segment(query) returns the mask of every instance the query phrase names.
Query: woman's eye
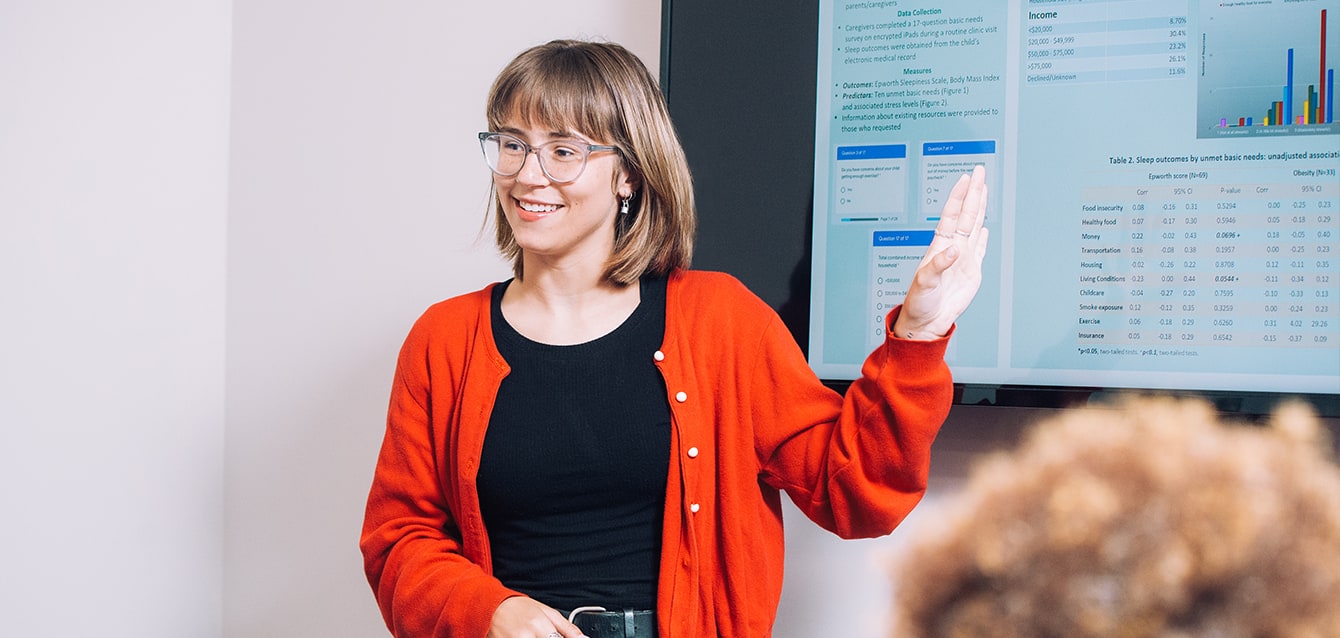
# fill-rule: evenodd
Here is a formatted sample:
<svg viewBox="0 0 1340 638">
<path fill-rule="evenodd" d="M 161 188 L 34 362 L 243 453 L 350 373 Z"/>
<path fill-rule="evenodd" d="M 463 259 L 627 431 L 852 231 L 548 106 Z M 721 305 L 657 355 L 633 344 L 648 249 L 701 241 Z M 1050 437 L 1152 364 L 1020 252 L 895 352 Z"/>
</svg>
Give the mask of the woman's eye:
<svg viewBox="0 0 1340 638">
<path fill-rule="evenodd" d="M 523 152 L 523 146 L 521 143 L 513 141 L 503 141 L 501 145 L 502 149 L 510 153 L 516 153 Z"/>
<path fill-rule="evenodd" d="M 556 159 L 567 160 L 573 159 L 580 156 L 580 151 L 574 148 L 565 146 L 557 146 L 552 149 L 551 153 Z"/>
</svg>

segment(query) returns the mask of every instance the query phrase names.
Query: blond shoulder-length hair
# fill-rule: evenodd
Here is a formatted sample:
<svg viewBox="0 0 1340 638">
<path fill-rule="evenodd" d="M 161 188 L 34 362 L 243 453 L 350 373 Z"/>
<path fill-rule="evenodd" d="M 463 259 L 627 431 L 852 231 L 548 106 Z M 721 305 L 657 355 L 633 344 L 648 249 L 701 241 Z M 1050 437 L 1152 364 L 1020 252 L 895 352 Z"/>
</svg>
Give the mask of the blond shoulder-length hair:
<svg viewBox="0 0 1340 638">
<path fill-rule="evenodd" d="M 642 62 L 624 47 L 608 42 L 556 40 L 526 50 L 514 58 L 497 77 L 488 96 L 486 115 L 490 130 L 498 130 L 510 117 L 560 130 L 574 130 L 601 144 L 615 145 L 635 188 L 628 215 L 617 216 L 614 249 L 604 274 L 613 282 L 630 285 L 645 274 L 662 275 L 690 266 L 696 221 L 691 177 L 687 162 L 658 84 Z M 522 255 L 494 189 L 492 194 L 497 245 L 504 257 L 511 260 L 515 276 L 522 278 Z"/>
</svg>

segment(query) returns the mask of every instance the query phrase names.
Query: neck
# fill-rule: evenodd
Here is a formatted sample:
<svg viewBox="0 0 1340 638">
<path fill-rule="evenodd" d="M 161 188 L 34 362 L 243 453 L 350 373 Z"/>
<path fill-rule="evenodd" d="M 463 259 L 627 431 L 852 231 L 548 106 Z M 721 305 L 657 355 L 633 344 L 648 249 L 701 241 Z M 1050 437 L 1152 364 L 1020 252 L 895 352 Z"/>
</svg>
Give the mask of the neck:
<svg viewBox="0 0 1340 638">
<path fill-rule="evenodd" d="M 636 285 L 620 285 L 603 278 L 603 269 L 593 273 L 589 269 L 531 268 L 532 264 L 527 261 L 524 278 L 513 281 L 506 291 L 502 301 L 503 315 L 516 330 L 532 340 L 553 345 L 565 345 L 586 342 L 607 334 L 623 322 L 636 308 L 640 300 L 640 287 Z"/>
<path fill-rule="evenodd" d="M 522 252 L 523 274 L 513 285 L 519 284 L 525 288 L 533 288 L 546 294 L 556 294 L 562 296 L 585 293 L 610 285 L 604 276 L 605 264 L 608 253 L 601 256 L 590 256 L 553 258 L 543 255 L 534 255 Z"/>
</svg>

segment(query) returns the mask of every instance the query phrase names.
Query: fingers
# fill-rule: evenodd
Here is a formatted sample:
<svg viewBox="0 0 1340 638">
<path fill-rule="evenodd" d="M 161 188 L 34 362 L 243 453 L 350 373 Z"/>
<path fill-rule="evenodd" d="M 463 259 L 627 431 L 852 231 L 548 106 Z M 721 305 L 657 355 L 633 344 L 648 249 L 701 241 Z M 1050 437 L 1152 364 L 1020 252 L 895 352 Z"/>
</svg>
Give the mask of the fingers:
<svg viewBox="0 0 1340 638">
<path fill-rule="evenodd" d="M 967 173 L 959 177 L 952 188 L 941 212 L 940 218 L 934 231 L 937 237 L 951 240 L 955 238 L 954 232 L 958 225 L 961 212 L 968 194 L 971 180 Z"/>
<path fill-rule="evenodd" d="M 948 270 L 958 259 L 960 254 L 960 250 L 958 246 L 952 244 L 944 250 L 936 254 L 932 260 L 932 271 L 936 278 L 934 283 L 938 283 L 938 277 Z"/>
<path fill-rule="evenodd" d="M 985 179 L 985 167 L 977 165 L 970 174 L 961 175 L 952 188 L 943 206 L 939 221 L 935 229 L 936 241 L 943 239 L 952 240 L 969 239 L 983 226 L 988 198 L 988 191 Z"/>
<path fill-rule="evenodd" d="M 940 277 L 958 262 L 963 252 L 956 241 L 947 245 L 944 250 L 928 255 L 931 268 L 926 272 L 933 276 L 924 283 L 932 287 L 938 285 Z M 983 227 L 976 230 L 973 239 L 967 247 L 971 262 L 967 262 L 968 266 L 974 268 L 979 272 L 986 253 L 989 241 L 989 229 Z"/>
<path fill-rule="evenodd" d="M 552 609 L 546 609 L 546 614 L 553 623 L 554 627 L 554 631 L 550 636 L 558 636 L 562 638 L 586 638 L 582 630 L 574 624 L 568 620 L 560 613 Z"/>
<path fill-rule="evenodd" d="M 522 636 L 537 638 L 585 638 L 582 630 L 562 616 L 558 611 L 525 596 L 514 596 L 504 600 L 495 611 L 490 626 L 488 638 L 497 638 Z"/>
<path fill-rule="evenodd" d="M 982 227 L 978 230 L 979 236 L 975 247 L 976 249 L 974 257 L 978 266 L 979 272 L 987 250 L 989 239 L 989 228 Z"/>
<path fill-rule="evenodd" d="M 958 236 L 969 237 L 983 225 L 988 198 L 988 190 L 985 180 L 985 170 L 983 166 L 979 165 L 973 169 L 964 197 L 959 203 L 959 207 L 954 220 L 953 232 Z"/>
</svg>

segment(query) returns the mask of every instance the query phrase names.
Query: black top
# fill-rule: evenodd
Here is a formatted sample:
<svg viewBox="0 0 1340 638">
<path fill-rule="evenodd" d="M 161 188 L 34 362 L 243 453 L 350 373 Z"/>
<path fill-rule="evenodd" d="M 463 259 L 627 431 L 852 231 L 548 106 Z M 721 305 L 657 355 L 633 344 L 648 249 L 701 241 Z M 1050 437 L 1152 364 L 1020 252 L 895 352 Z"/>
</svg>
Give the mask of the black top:
<svg viewBox="0 0 1340 638">
<path fill-rule="evenodd" d="M 666 282 L 663 278 L 642 281 L 640 305 L 616 330 L 583 345 L 555 346 L 534 342 L 516 332 L 503 317 L 499 305 L 508 281 L 494 288 L 492 299 L 492 328 L 501 354 L 513 369 L 501 384 L 484 442 L 477 483 L 482 513 L 491 544 L 494 574 L 503 584 L 560 610 L 595 604 L 612 609 L 655 609 L 663 513 L 669 461 L 670 415 L 665 386 L 652 358 L 664 339 Z"/>
</svg>

